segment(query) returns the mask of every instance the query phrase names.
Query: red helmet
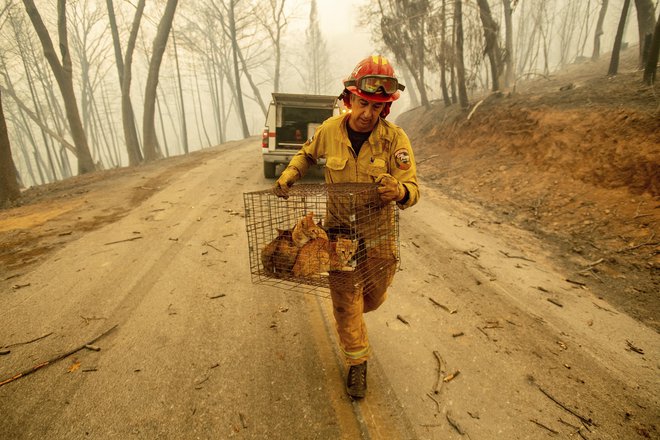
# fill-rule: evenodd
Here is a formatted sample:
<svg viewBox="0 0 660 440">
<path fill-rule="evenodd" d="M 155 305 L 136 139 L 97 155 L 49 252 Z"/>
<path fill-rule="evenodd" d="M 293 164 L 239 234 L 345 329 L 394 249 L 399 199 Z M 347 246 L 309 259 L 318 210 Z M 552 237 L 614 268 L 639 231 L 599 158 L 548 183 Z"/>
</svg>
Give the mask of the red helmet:
<svg viewBox="0 0 660 440">
<path fill-rule="evenodd" d="M 386 102 L 390 103 L 396 100 L 400 97 L 400 91 L 404 90 L 405 86 L 399 83 L 397 79 L 392 66 L 385 57 L 379 55 L 375 55 L 366 58 L 358 63 L 353 71 L 350 75 L 344 82 L 345 89 L 354 94 L 370 101 Z"/>
</svg>

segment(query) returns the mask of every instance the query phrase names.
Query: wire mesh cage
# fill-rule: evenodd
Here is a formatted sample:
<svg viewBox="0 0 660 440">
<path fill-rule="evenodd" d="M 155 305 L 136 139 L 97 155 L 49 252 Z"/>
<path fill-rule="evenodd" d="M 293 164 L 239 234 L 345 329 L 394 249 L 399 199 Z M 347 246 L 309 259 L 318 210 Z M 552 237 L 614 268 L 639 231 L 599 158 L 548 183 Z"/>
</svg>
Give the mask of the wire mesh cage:
<svg viewBox="0 0 660 440">
<path fill-rule="evenodd" d="M 286 289 L 327 296 L 330 288 L 349 289 L 360 284 L 365 285 L 390 284 L 399 263 L 398 210 L 394 203 L 385 204 L 379 200 L 376 183 L 343 183 L 339 184 L 298 184 L 289 189 L 289 199 L 277 198 L 270 189 L 244 194 L 245 215 L 248 240 L 251 278 L 253 283 L 270 285 Z"/>
</svg>

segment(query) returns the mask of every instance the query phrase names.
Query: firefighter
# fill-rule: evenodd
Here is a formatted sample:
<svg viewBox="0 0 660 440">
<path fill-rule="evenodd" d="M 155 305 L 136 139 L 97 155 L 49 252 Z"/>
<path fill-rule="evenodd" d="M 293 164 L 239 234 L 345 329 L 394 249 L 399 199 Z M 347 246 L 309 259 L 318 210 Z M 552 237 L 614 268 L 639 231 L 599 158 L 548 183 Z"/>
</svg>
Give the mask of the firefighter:
<svg viewBox="0 0 660 440">
<path fill-rule="evenodd" d="M 275 184 L 274 191 L 278 196 L 286 198 L 290 187 L 320 158 L 326 158 L 325 183 L 369 182 L 378 184 L 378 194 L 382 203 L 396 203 L 400 209 L 405 209 L 418 202 L 419 192 L 414 156 L 409 139 L 402 129 L 386 119 L 393 101 L 397 100 L 405 87 L 398 82 L 392 66 L 385 57 L 378 55 L 368 57 L 359 62 L 348 78 L 344 80 L 344 91 L 339 97 L 350 112 L 327 119 L 292 159 Z M 357 282 L 342 282 L 342 277 L 356 276 L 349 273 L 330 273 L 330 289 L 339 342 L 349 368 L 346 381 L 346 391 L 352 398 L 359 399 L 365 397 L 367 386 L 367 361 L 371 352 L 363 314 L 377 309 L 386 298 L 386 292 L 393 279 L 396 264 L 386 265 L 380 264 L 377 271 L 361 271 L 370 274 L 370 279 L 361 279 Z M 366 262 L 357 264 L 369 265 L 369 261 L 385 261 L 395 258 L 395 249 L 390 248 L 366 247 Z M 389 220 L 380 218 L 379 222 Z"/>
</svg>

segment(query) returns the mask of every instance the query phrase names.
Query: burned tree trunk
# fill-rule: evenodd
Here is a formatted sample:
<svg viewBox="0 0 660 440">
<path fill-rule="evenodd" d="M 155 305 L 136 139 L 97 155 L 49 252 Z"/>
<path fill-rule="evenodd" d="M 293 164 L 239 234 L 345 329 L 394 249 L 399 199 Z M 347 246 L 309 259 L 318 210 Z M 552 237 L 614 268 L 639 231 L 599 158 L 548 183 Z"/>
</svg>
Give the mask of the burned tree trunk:
<svg viewBox="0 0 660 440">
<path fill-rule="evenodd" d="M 639 54 L 640 66 L 645 67 L 648 57 L 655 26 L 655 12 L 654 5 L 652 0 L 635 0 L 637 15 L 639 35 Z"/>
<path fill-rule="evenodd" d="M 143 120 L 143 138 L 144 154 L 145 160 L 150 161 L 158 158 L 161 154 L 159 150 L 155 126 L 155 105 L 160 67 L 165 50 L 177 5 L 178 0 L 168 0 L 164 14 L 159 24 L 156 36 L 153 42 L 153 47 L 151 60 L 149 66 L 149 71 L 145 91 L 145 98 Z"/>
<path fill-rule="evenodd" d="M 656 24 L 651 46 L 650 46 L 648 59 L 645 67 L 644 76 L 644 82 L 649 85 L 654 84 L 656 77 L 657 67 L 660 49 L 660 15 L 656 23 Z"/>
<path fill-rule="evenodd" d="M 626 20 L 630 4 L 630 0 L 625 0 L 623 6 L 615 40 L 608 72 L 608 75 L 612 76 L 617 74 L 618 70 L 620 52 Z"/>
<path fill-rule="evenodd" d="M 441 24 L 440 69 L 440 79 L 443 101 L 446 107 L 451 106 L 451 101 L 447 85 L 446 72 L 447 65 L 446 36 L 446 0 L 442 0 Z"/>
<path fill-rule="evenodd" d="M 498 36 L 499 28 L 496 22 L 493 20 L 489 5 L 487 0 L 477 0 L 479 7 L 480 16 L 484 31 L 485 51 L 488 56 L 491 66 L 492 86 L 492 90 L 496 91 L 500 90 L 500 79 L 502 72 L 502 58 L 501 51 L 498 40 Z"/>
<path fill-rule="evenodd" d="M 15 165 L 13 161 L 6 123 L 0 93 L 0 207 L 6 203 L 17 199 L 20 195 L 20 190 Z"/>
<path fill-rule="evenodd" d="M 608 0 L 602 0 L 601 7 L 598 18 L 594 38 L 594 43 L 592 55 L 592 60 L 597 60 L 600 55 L 600 39 L 603 34 L 603 25 L 608 5 Z"/>
<path fill-rule="evenodd" d="M 133 166 L 139 164 L 143 159 L 140 149 L 133 108 L 130 97 L 130 93 L 132 58 L 138 31 L 145 4 L 145 0 L 140 0 L 137 5 L 124 60 L 122 55 L 118 32 L 114 14 L 114 9 L 112 0 L 107 0 L 107 5 L 110 24 L 113 40 L 119 78 L 122 96 L 122 121 L 124 134 L 129 161 L 129 165 Z"/>
<path fill-rule="evenodd" d="M 454 18 L 456 33 L 455 46 L 458 94 L 460 106 L 464 109 L 468 108 L 469 104 L 467 94 L 465 72 L 463 43 L 464 39 L 462 19 L 462 0 L 455 0 L 455 5 Z"/>
<path fill-rule="evenodd" d="M 513 11 L 511 3 L 511 0 L 503 0 L 503 4 L 505 25 L 505 53 L 503 58 L 504 66 L 504 86 L 509 87 L 513 84 L 515 75 L 514 66 L 513 34 L 513 26 L 512 17 Z"/>
</svg>

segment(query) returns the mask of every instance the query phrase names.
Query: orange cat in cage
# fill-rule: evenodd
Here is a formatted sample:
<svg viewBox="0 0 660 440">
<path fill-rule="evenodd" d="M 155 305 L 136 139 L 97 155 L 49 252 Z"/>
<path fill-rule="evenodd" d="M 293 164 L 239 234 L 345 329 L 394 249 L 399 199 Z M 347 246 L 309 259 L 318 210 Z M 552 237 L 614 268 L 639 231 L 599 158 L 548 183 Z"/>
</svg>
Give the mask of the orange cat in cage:
<svg viewBox="0 0 660 440">
<path fill-rule="evenodd" d="M 292 274 L 292 269 L 295 263 L 299 249 L 294 243 L 292 239 L 292 231 L 288 230 L 282 230 L 278 229 L 278 236 L 264 247 L 261 253 L 262 264 L 266 273 L 278 277 Z"/>
<path fill-rule="evenodd" d="M 314 212 L 310 212 L 298 220 L 292 232 L 292 240 L 298 247 L 302 247 L 311 240 L 319 238 L 328 239 L 327 233 L 321 227 L 314 222 Z"/>
<path fill-rule="evenodd" d="M 357 241 L 344 238 L 338 238 L 337 241 L 330 241 L 324 238 L 317 238 L 309 241 L 299 250 L 293 270 L 294 277 L 307 277 L 312 276 L 327 275 L 329 271 L 352 271 L 355 269 L 347 264 L 355 254 L 357 250 Z"/>
</svg>

